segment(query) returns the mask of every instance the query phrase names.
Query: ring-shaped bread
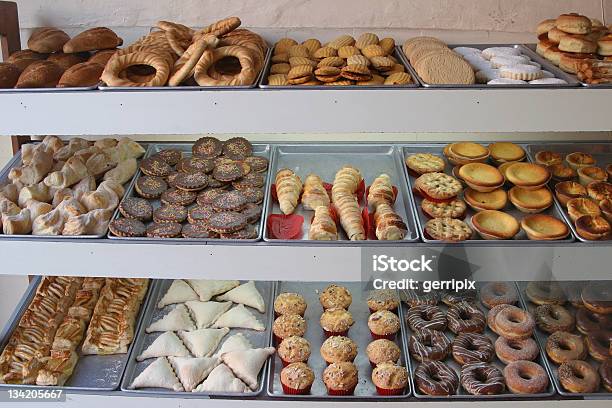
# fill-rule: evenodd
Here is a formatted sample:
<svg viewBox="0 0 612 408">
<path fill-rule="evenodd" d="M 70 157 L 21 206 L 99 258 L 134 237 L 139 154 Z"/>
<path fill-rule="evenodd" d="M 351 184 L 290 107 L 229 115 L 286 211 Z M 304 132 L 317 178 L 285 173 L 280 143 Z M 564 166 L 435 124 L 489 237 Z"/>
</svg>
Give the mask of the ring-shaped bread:
<svg viewBox="0 0 612 408">
<path fill-rule="evenodd" d="M 197 83 L 201 86 L 230 86 L 251 85 L 256 78 L 257 71 L 251 54 L 248 49 L 240 46 L 229 46 L 215 49 L 216 50 L 206 50 L 198 62 L 195 67 L 194 76 Z M 217 62 L 226 57 L 234 57 L 238 59 L 241 66 L 241 71 L 230 79 L 214 79 L 208 73 L 209 69 Z"/>
</svg>

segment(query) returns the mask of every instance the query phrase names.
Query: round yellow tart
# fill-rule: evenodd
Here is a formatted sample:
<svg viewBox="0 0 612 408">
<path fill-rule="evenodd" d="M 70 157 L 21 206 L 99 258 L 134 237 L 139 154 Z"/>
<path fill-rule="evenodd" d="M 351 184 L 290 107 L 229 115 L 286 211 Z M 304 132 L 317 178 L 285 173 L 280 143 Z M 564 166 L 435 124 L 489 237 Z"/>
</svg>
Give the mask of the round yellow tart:
<svg viewBox="0 0 612 408">
<path fill-rule="evenodd" d="M 548 215 L 540 214 L 526 216 L 521 222 L 521 226 L 530 240 L 557 240 L 565 238 L 569 235 L 569 230 L 566 224 L 557 218 Z"/>
<path fill-rule="evenodd" d="M 508 181 L 517 186 L 527 189 L 538 189 L 544 186 L 550 179 L 551 175 L 548 169 L 540 165 L 529 163 L 516 162 L 506 168 L 505 172 Z"/>
<path fill-rule="evenodd" d="M 484 240 L 499 240 L 512 239 L 520 230 L 519 222 L 512 216 L 504 212 L 493 210 L 487 210 L 476 213 L 472 218 L 471 221 L 474 228 Z"/>
<path fill-rule="evenodd" d="M 471 188 L 477 191 L 484 192 L 489 192 L 499 188 L 504 184 L 504 177 L 497 168 L 483 163 L 472 163 L 461 166 L 458 172 L 461 179 Z"/>
<path fill-rule="evenodd" d="M 535 190 L 527 190 L 523 188 L 515 186 L 516 187 L 511 188 L 508 193 L 509 199 L 516 208 L 525 213 L 539 213 L 550 207 L 553 203 L 553 195 L 547 187 L 543 187 Z"/>
<path fill-rule="evenodd" d="M 514 161 L 519 161 L 523 160 L 526 154 L 523 148 L 513 143 L 509 142 L 497 142 L 491 144 L 488 146 L 490 153 L 490 155 L 494 162 L 498 164 Z"/>
<path fill-rule="evenodd" d="M 503 189 L 499 189 L 488 192 L 481 192 L 468 188 L 464 192 L 464 199 L 469 206 L 476 211 L 493 210 L 500 210 L 506 207 L 507 203 L 507 194 Z"/>
</svg>

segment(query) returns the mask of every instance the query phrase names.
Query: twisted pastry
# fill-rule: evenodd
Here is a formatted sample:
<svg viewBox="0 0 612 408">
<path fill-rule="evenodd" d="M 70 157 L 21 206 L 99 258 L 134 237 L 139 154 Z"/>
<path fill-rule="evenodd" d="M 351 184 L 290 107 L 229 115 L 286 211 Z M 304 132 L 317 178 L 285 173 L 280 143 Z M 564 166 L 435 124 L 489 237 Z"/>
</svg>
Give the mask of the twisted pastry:
<svg viewBox="0 0 612 408">
<path fill-rule="evenodd" d="M 376 208 L 374 215 L 374 221 L 376 228 L 376 235 L 379 240 L 402 240 L 405 236 L 407 232 L 407 227 L 400 216 L 394 212 L 393 208 L 387 203 L 380 203 Z"/>
<path fill-rule="evenodd" d="M 392 205 L 394 201 L 393 189 L 389 175 L 385 174 L 380 174 L 373 182 L 369 189 L 368 198 L 368 203 L 375 208 L 381 203 Z"/>
<path fill-rule="evenodd" d="M 304 185 L 304 191 L 302 195 L 302 203 L 305 209 L 310 210 L 314 210 L 321 206 L 328 207 L 330 203 L 330 199 L 326 190 L 320 177 L 314 174 L 307 175 Z"/>
<path fill-rule="evenodd" d="M 338 238 L 337 228 L 335 223 L 330 214 L 329 207 L 325 206 L 319 206 L 315 208 L 315 214 L 309 230 L 309 240 L 320 240 L 324 241 L 331 240 L 337 240 Z"/>
<path fill-rule="evenodd" d="M 282 169 L 277 173 L 275 181 L 276 185 L 276 191 L 281 211 L 287 215 L 293 213 L 299 202 L 300 196 L 302 189 L 302 183 L 300 178 L 292 171 L 288 169 Z"/>
<path fill-rule="evenodd" d="M 358 201 L 354 194 L 363 178 L 358 169 L 350 166 L 345 166 L 336 173 L 332 189 L 332 201 L 339 215 L 341 224 L 347 235 L 350 240 L 366 240 L 366 235 Z"/>
</svg>

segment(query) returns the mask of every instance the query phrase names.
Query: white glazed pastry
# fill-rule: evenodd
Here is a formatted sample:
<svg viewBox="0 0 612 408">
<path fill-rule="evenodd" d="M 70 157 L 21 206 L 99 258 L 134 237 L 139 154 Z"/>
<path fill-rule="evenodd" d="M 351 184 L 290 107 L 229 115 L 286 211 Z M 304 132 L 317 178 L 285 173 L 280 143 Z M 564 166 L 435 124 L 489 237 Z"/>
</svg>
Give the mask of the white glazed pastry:
<svg viewBox="0 0 612 408">
<path fill-rule="evenodd" d="M 244 393 L 249 391 L 249 388 L 240 379 L 235 376 L 228 366 L 224 364 L 220 364 L 212 370 L 206 380 L 193 390 L 193 392 L 217 392 Z"/>
<path fill-rule="evenodd" d="M 238 351 L 247 350 L 253 348 L 253 346 L 245 336 L 241 332 L 233 335 L 226 339 L 219 349 L 214 355 L 216 357 L 220 357 L 222 354 L 233 351 Z"/>
<path fill-rule="evenodd" d="M 228 301 L 249 306 L 257 310 L 261 313 L 265 313 L 265 303 L 263 298 L 257 288 L 254 281 L 250 281 L 237 287 L 216 298 L 217 300 L 224 301 Z"/>
<path fill-rule="evenodd" d="M 194 290 L 183 280 L 179 279 L 175 279 L 162 298 L 158 303 L 157 307 L 162 308 L 170 304 L 181 303 L 185 303 L 183 302 L 198 300 L 198 296 Z"/>
<path fill-rule="evenodd" d="M 230 301 L 224 302 L 213 302 L 215 301 L 202 302 L 198 300 L 185 301 L 186 305 L 189 309 L 198 329 L 208 328 L 224 313 L 231 308 L 232 304 Z"/>
<path fill-rule="evenodd" d="M 258 383 L 258 376 L 260 371 L 268 357 L 275 353 L 275 347 L 266 347 L 268 348 L 263 348 L 229 352 L 222 355 L 221 356 L 222 361 L 231 369 L 234 374 L 244 382 L 253 390 L 257 389 Z"/>
<path fill-rule="evenodd" d="M 202 329 L 191 331 L 179 331 L 178 335 L 189 350 L 195 357 L 210 357 L 215 351 L 221 341 L 229 332 L 229 328 L 223 328 L 219 329 Z"/>
<path fill-rule="evenodd" d="M 519 49 L 512 47 L 491 47 L 483 50 L 482 53 L 482 57 L 489 60 L 494 57 L 499 56 L 518 56 L 522 54 Z"/>
<path fill-rule="evenodd" d="M 186 306 L 183 304 L 178 304 L 167 314 L 160 319 L 154 322 L 146 328 L 146 332 L 149 333 L 157 331 L 164 331 L 195 330 L 195 325 L 190 316 Z"/>
<path fill-rule="evenodd" d="M 240 282 L 236 280 L 215 280 L 193 279 L 186 280 L 198 295 L 201 301 L 207 301 L 211 300 L 215 296 L 224 293 L 240 285 Z"/>
<path fill-rule="evenodd" d="M 129 389 L 148 388 L 164 388 L 176 391 L 184 391 L 182 384 L 179 381 L 166 357 L 159 357 L 143 370 L 134 380 L 130 386 Z"/>
<path fill-rule="evenodd" d="M 226 328 L 241 328 L 252 329 L 258 331 L 265 331 L 265 326 L 249 311 L 248 311 L 244 305 L 240 304 L 221 315 L 211 327 L 216 328 L 228 327 Z"/>
<path fill-rule="evenodd" d="M 164 332 L 155 339 L 140 355 L 136 357 L 136 361 L 142 361 L 146 359 L 166 356 L 187 357 L 190 355 L 188 350 L 174 332 L 168 331 L 169 332 Z"/>
</svg>

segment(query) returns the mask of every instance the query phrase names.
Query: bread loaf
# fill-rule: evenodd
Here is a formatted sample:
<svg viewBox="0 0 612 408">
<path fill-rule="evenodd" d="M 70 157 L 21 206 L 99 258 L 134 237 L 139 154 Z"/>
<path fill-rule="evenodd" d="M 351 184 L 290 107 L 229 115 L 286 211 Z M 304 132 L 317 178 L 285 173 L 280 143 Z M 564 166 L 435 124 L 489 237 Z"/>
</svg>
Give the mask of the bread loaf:
<svg viewBox="0 0 612 408">
<path fill-rule="evenodd" d="M 87 87 L 96 85 L 99 81 L 104 67 L 96 63 L 88 62 L 83 62 L 73 66 L 64 72 L 57 85 L 59 87 Z"/>
<path fill-rule="evenodd" d="M 108 50 L 102 50 L 97 52 L 89 58 L 88 62 L 96 63 L 104 67 L 110 58 L 115 54 L 117 50 L 115 49 L 110 49 Z"/>
<path fill-rule="evenodd" d="M 10 55 L 6 62 L 11 63 L 15 65 L 22 71 L 26 69 L 29 65 L 37 61 L 46 59 L 48 55 L 35 52 L 31 50 L 28 49 L 24 50 L 17 51 Z"/>
<path fill-rule="evenodd" d="M 43 27 L 35 30 L 30 37 L 28 41 L 28 48 L 39 53 L 49 53 L 61 51 L 65 43 L 69 41 L 70 37 L 63 31 L 52 27 Z"/>
<path fill-rule="evenodd" d="M 29 65 L 21 74 L 15 88 L 46 88 L 55 87 L 63 73 L 62 69 L 56 64 L 52 62 L 44 60 L 45 61 L 37 61 Z"/>
<path fill-rule="evenodd" d="M 63 69 L 64 71 L 73 66 L 79 63 L 85 62 L 88 59 L 82 53 L 76 54 L 68 54 L 61 52 L 55 53 L 50 55 L 47 60 L 55 63 Z"/>
<path fill-rule="evenodd" d="M 13 64 L 9 63 L 0 63 L 0 88 L 13 88 L 16 84 L 18 80 L 21 73 L 19 68 Z"/>
<path fill-rule="evenodd" d="M 85 31 L 79 34 L 67 42 L 63 47 L 63 51 L 66 53 L 70 53 L 108 49 L 112 49 L 123 44 L 123 40 L 115 34 L 115 32 L 105 27 L 97 27 Z"/>
</svg>

